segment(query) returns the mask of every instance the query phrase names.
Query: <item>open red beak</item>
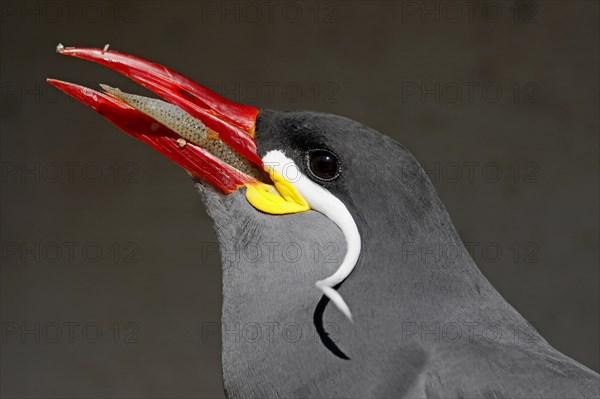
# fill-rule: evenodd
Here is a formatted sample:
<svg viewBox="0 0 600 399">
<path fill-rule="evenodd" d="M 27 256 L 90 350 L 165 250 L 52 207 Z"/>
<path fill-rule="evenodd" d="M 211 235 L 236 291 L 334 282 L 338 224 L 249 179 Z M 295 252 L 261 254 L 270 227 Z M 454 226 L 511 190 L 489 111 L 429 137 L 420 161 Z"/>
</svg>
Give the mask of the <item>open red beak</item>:
<svg viewBox="0 0 600 399">
<path fill-rule="evenodd" d="M 63 47 L 59 46 L 56 50 L 61 54 L 68 55 L 96 62 L 123 74 L 150 90 L 169 103 L 184 111 L 215 134 L 213 139 L 221 141 L 232 150 L 262 170 L 262 162 L 257 153 L 253 136 L 258 109 L 249 106 L 237 104 L 224 98 L 183 76 L 163 66 L 129 55 L 115 51 L 92 48 Z M 225 193 L 229 193 L 246 184 L 256 182 L 255 178 L 231 165 L 207 149 L 190 141 L 183 140 L 180 134 L 114 95 L 100 92 L 78 85 L 53 79 L 47 79 L 48 83 L 65 92 L 96 111 L 128 134 L 145 142 L 188 171 L 195 177 L 208 182 Z"/>
</svg>

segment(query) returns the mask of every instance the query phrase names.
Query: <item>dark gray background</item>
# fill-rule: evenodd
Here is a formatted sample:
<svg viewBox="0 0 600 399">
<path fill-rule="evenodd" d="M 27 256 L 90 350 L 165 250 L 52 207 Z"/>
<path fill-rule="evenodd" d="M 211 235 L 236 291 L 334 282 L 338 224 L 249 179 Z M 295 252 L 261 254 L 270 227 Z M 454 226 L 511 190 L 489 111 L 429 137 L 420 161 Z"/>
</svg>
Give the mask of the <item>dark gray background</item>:
<svg viewBox="0 0 600 399">
<path fill-rule="evenodd" d="M 2 286 L 2 396 L 23 398 L 76 397 L 222 397 L 219 335 L 202 335 L 220 322 L 220 259 L 213 253 L 215 237 L 202 205 L 185 173 L 149 148 L 125 136 L 99 116 L 45 85 L 46 76 L 92 85 L 103 82 L 144 93 L 119 75 L 94 64 L 54 54 L 56 44 L 111 47 L 167 65 L 235 100 L 273 109 L 310 109 L 349 116 L 399 140 L 426 166 L 464 241 L 471 242 L 475 260 L 492 283 L 555 347 L 594 369 L 599 370 L 598 177 L 598 39 L 598 3 L 594 1 L 488 2 L 474 6 L 455 1 L 452 9 L 443 2 L 284 2 L 276 7 L 270 2 L 121 2 L 2 2 L 1 32 Z M 411 94 L 414 87 L 423 84 L 435 93 Z M 96 341 L 94 326 L 102 329 Z M 63 336 L 54 338 L 59 325 Z M 495 102 L 497 86 L 503 90 Z"/>
</svg>

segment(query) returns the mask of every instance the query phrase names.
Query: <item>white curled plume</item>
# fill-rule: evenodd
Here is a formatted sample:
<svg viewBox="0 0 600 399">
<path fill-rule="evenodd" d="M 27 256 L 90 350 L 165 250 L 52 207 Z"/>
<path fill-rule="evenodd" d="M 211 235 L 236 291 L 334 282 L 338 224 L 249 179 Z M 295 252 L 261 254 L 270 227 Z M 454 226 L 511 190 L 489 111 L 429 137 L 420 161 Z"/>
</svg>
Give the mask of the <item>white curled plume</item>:
<svg viewBox="0 0 600 399">
<path fill-rule="evenodd" d="M 293 161 L 280 151 L 274 150 L 268 152 L 262 159 L 265 166 L 271 167 L 274 171 L 282 176 L 295 187 L 308 203 L 310 208 L 323 214 L 336 224 L 343 233 L 347 246 L 347 251 L 341 264 L 334 274 L 325 279 L 317 281 L 315 284 L 335 305 L 348 319 L 352 321 L 351 311 L 340 294 L 333 287 L 344 281 L 353 270 L 356 264 L 361 251 L 361 238 L 355 221 L 345 205 L 328 190 L 314 182 L 304 175 Z M 290 171 L 295 175 L 290 179 L 287 175 Z"/>
</svg>

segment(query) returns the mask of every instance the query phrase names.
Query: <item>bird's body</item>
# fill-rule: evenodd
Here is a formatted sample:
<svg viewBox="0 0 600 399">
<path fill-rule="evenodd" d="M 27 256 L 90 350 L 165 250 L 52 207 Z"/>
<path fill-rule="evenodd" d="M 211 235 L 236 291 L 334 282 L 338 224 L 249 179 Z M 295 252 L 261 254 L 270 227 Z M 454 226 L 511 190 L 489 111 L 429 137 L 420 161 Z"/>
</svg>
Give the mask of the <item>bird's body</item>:
<svg viewBox="0 0 600 399">
<path fill-rule="evenodd" d="M 366 147 L 345 164 L 345 173 L 363 172 L 355 187 L 344 187 L 352 213 L 356 216 L 363 241 L 363 251 L 355 270 L 339 289 L 353 311 L 352 324 L 333 306 L 326 306 L 321 316 L 316 308 L 314 281 L 333 272 L 346 250 L 342 233 L 324 215 L 314 212 L 276 217 L 256 212 L 240 192 L 225 196 L 198 183 L 221 243 L 223 266 L 223 363 L 225 388 L 230 397 L 333 397 L 482 398 L 599 397 L 599 375 L 554 349 L 499 295 L 475 265 L 456 232 L 429 179 L 410 154 L 394 141 L 349 119 L 320 114 L 263 112 L 259 115 L 256 140 L 268 152 L 270 141 L 281 141 L 272 130 L 288 133 L 290 141 L 301 139 L 305 143 L 317 135 L 343 155 L 340 143 L 349 149 Z M 327 347 L 317 329 L 319 316 L 335 347 Z M 261 256 L 245 256 L 244 248 L 262 248 Z M 286 261 L 283 250 L 295 248 Z M 334 354 L 338 349 L 350 359 Z M 389 186 L 403 190 L 384 190 Z"/>
<path fill-rule="evenodd" d="M 133 136 L 141 139 L 189 171 L 205 201 L 219 239 L 223 266 L 223 385 L 230 398 L 295 398 L 313 397 L 334 398 L 592 398 L 600 396 L 599 375 L 554 349 L 496 291 L 478 269 L 465 248 L 425 172 L 407 150 L 388 137 L 347 118 L 311 112 L 277 112 L 233 104 L 175 72 L 136 57 L 109 50 L 59 47 L 58 52 L 102 63 L 136 80 L 175 105 L 137 97 L 129 104 L 114 88 L 102 93 L 57 80 L 48 81 L 88 105 Z M 200 139 L 219 140 L 218 146 L 226 146 L 269 174 L 254 178 L 243 165 L 238 168 L 196 143 L 178 144 L 185 135 L 177 130 L 182 113 L 202 130 L 204 124 L 218 135 Z M 149 103 L 155 106 L 150 114 L 141 108 Z M 285 165 L 268 164 L 273 160 L 283 161 Z"/>
</svg>

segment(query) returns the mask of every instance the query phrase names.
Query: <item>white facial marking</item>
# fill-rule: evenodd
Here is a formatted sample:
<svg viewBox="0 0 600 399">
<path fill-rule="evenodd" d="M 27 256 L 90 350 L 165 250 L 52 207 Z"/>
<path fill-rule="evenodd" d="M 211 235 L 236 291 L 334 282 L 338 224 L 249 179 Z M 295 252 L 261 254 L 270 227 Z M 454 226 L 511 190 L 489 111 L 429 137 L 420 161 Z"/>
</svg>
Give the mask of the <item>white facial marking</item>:
<svg viewBox="0 0 600 399">
<path fill-rule="evenodd" d="M 319 280 L 315 284 L 335 305 L 352 322 L 352 316 L 349 308 L 339 293 L 333 287 L 345 280 L 355 266 L 361 251 L 361 238 L 355 222 L 345 205 L 328 190 L 317 184 L 304 175 L 293 161 L 280 151 L 274 150 L 268 152 L 262 159 L 265 166 L 271 167 L 293 185 L 309 204 L 310 208 L 323 214 L 335 223 L 343 233 L 347 244 L 347 251 L 341 264 L 333 275 L 323 280 Z"/>
</svg>

